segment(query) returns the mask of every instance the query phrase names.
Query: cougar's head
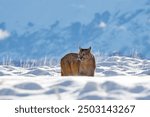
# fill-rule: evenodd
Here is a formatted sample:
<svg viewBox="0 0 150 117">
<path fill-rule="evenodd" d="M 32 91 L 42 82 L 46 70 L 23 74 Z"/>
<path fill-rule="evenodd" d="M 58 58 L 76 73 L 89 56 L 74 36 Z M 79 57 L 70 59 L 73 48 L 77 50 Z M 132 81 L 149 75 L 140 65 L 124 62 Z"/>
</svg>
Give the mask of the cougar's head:
<svg viewBox="0 0 150 117">
<path fill-rule="evenodd" d="M 87 49 L 79 48 L 79 56 L 78 56 L 81 61 L 85 60 L 90 58 L 91 54 L 91 47 L 90 47 Z"/>
</svg>

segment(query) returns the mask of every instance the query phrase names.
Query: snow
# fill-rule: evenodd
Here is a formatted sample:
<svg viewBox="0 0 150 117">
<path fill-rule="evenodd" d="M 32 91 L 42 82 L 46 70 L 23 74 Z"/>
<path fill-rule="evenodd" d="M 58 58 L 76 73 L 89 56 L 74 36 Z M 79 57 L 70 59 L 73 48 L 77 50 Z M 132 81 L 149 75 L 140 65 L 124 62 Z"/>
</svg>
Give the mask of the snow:
<svg viewBox="0 0 150 117">
<path fill-rule="evenodd" d="M 7 31 L 0 29 L 0 40 L 1 40 L 5 39 L 10 36 L 10 33 Z"/>
<path fill-rule="evenodd" d="M 100 22 L 99 27 L 102 28 L 106 28 L 107 24 L 104 22 Z"/>
<path fill-rule="evenodd" d="M 13 100 L 22 99 L 28 99 L 32 100 L 35 99 L 58 100 L 107 100 L 105 99 L 122 100 L 126 99 L 129 100 L 150 100 L 150 60 L 143 60 L 135 58 L 123 57 L 115 56 L 113 57 L 103 58 L 97 62 L 95 77 L 76 76 L 60 77 L 60 67 L 58 66 L 48 67 L 50 66 L 42 66 L 31 68 L 24 68 L 20 67 L 0 65 L 0 99 L 8 99 Z"/>
<path fill-rule="evenodd" d="M 0 99 L 46 99 L 50 100 L 52 99 L 71 100 L 82 99 L 86 100 L 105 99 L 150 99 L 150 80 L 148 76 L 146 77 L 130 76 L 118 76 L 106 78 L 107 77 L 72 77 L 74 76 L 66 77 L 53 77 L 49 76 L 35 77 L 13 76 L 9 77 L 5 76 L 2 76 L 0 80 L 1 85 L 0 88 Z"/>
</svg>

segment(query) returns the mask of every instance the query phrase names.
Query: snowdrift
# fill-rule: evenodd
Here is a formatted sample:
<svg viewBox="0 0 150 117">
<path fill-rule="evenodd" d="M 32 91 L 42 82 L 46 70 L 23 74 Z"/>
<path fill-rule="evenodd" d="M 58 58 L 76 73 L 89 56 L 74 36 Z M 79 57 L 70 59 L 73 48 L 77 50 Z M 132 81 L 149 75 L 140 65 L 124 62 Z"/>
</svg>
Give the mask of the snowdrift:
<svg viewBox="0 0 150 117">
<path fill-rule="evenodd" d="M 21 99 L 36 99 L 59 100 L 117 100 L 127 99 L 132 100 L 150 100 L 150 60 L 142 60 L 134 58 L 123 57 L 119 57 L 110 57 L 101 61 L 97 62 L 97 66 L 96 70 L 95 77 L 84 77 L 78 76 L 60 77 L 60 66 L 55 66 L 51 67 L 47 66 L 28 68 L 17 67 L 9 65 L 10 66 L 2 65 L 0 67 L 0 99 L 14 99 L 12 100 Z"/>
</svg>

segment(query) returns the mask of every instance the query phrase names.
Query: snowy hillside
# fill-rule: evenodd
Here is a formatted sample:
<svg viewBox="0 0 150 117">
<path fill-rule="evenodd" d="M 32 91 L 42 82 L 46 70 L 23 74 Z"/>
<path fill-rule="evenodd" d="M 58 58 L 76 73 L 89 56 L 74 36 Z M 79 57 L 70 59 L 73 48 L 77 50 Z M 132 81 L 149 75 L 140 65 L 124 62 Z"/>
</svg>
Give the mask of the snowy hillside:
<svg viewBox="0 0 150 117">
<path fill-rule="evenodd" d="M 21 18 L 23 17 L 15 16 L 21 20 L 19 20 L 23 26 L 19 28 L 18 23 L 17 25 L 14 20 L 13 29 L 11 27 L 10 36 L 6 39 L 0 40 L 0 59 L 9 56 L 15 59 L 35 59 L 45 57 L 62 57 L 65 53 L 70 52 L 74 52 L 78 51 L 79 46 L 83 47 L 87 47 L 92 46 L 93 53 L 99 52 L 110 55 L 123 55 L 130 56 L 134 53 L 141 57 L 150 59 L 150 10 L 150 4 L 149 0 L 143 0 L 139 1 L 135 0 L 121 0 L 111 1 L 99 0 L 95 0 L 95 2 L 87 0 L 83 1 L 77 1 L 72 3 L 70 0 L 65 0 L 59 4 L 59 9 L 47 6 L 48 11 L 45 11 L 46 4 L 42 2 L 35 2 L 41 4 L 44 12 L 42 12 L 44 18 L 42 20 L 40 16 L 35 16 L 40 13 L 33 11 L 32 15 L 25 12 L 27 17 L 29 15 L 40 18 L 40 20 L 34 21 L 28 19 L 28 22 L 24 23 L 26 22 Z M 2 22 L 0 25 L 0 29 L 5 30 L 9 30 L 9 24 L 6 22 Z M 46 1 L 47 5 L 52 5 L 50 1 Z M 53 2 L 54 6 L 58 6 L 57 2 Z M 33 8 L 30 5 L 26 4 L 29 8 Z M 45 21 L 47 24 L 42 25 Z M 23 9 L 18 9 L 19 12 Z M 41 22 L 37 25 L 36 22 Z M 66 7 L 64 9 L 64 3 Z M 6 13 L 3 17 L 7 15 Z"/>
<path fill-rule="evenodd" d="M 117 56 L 107 57 L 103 57 L 99 56 L 101 57 L 96 57 L 97 61 L 96 70 L 95 76 L 113 76 L 124 75 L 128 76 L 132 75 L 136 76 L 140 75 L 150 75 L 150 60 L 144 60 L 136 58 L 124 57 Z M 16 67 L 13 65 L 0 65 L 0 76 L 6 76 L 4 75 L 13 76 L 30 76 L 34 77 L 39 76 L 60 76 L 60 68 L 59 64 L 56 64 L 52 66 L 30 66 L 26 65 L 25 67 Z"/>
<path fill-rule="evenodd" d="M 95 77 L 83 77 L 79 76 L 61 77 L 60 74 L 60 67 L 58 66 L 51 67 L 47 66 L 30 68 L 26 68 L 10 66 L 0 66 L 0 99 L 51 99 L 60 99 L 64 100 L 71 99 L 88 99 L 94 100 L 99 99 L 97 100 L 104 99 L 141 99 L 150 100 L 150 60 L 142 60 L 134 58 L 122 57 L 115 56 L 113 57 L 103 58 L 97 62 L 97 65 Z"/>
<path fill-rule="evenodd" d="M 32 100 L 39 99 L 45 99 L 49 100 L 53 99 L 58 100 L 56 99 L 69 100 L 80 99 L 87 100 L 85 99 L 91 100 L 112 99 L 141 99 L 150 100 L 150 77 L 142 77 L 128 76 L 108 77 L 110 78 L 102 77 L 97 77 L 93 78 L 89 77 L 53 77 L 49 76 L 33 77 L 27 77 L 19 76 L 21 77 L 15 76 L 4 76 L 0 78 L 0 99 L 34 99 Z"/>
</svg>

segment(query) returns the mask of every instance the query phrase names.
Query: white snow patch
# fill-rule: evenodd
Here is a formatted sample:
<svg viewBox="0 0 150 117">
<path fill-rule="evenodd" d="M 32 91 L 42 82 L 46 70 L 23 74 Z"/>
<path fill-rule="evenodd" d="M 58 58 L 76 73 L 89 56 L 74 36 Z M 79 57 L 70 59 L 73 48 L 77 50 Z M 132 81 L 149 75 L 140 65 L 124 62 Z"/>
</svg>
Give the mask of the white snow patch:
<svg viewBox="0 0 150 117">
<path fill-rule="evenodd" d="M 106 28 L 107 26 L 108 25 L 104 22 L 102 20 L 99 24 L 99 27 L 102 28 Z"/>
<path fill-rule="evenodd" d="M 0 29 L 0 40 L 3 40 L 9 37 L 10 36 L 10 32 L 9 32 L 5 30 Z"/>
<path fill-rule="evenodd" d="M 56 100 L 60 99 L 61 100 L 90 100 L 117 99 L 121 100 L 126 99 L 142 99 L 149 100 L 150 98 L 150 77 L 126 76 L 118 76 L 106 78 L 107 77 L 72 77 L 74 76 L 66 77 L 53 77 L 49 76 L 35 77 L 13 76 L 7 77 L 9 76 L 4 76 L 0 78 L 0 99 L 35 99 L 39 99 Z"/>
</svg>

